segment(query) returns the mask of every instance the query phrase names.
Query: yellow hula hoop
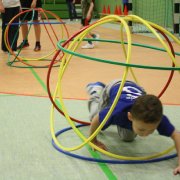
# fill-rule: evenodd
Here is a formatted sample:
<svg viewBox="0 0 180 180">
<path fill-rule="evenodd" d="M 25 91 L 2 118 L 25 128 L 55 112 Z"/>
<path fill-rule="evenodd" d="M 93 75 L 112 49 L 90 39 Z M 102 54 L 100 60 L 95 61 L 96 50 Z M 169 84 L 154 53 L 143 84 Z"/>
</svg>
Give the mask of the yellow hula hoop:
<svg viewBox="0 0 180 180">
<path fill-rule="evenodd" d="M 150 24 L 150 25 L 155 27 L 159 29 L 169 36 L 170 37 L 178 44 L 180 45 L 180 40 L 175 36 L 171 33 L 162 27 L 154 23 L 143 19 L 138 16 L 134 15 L 130 15 L 123 17 L 127 19 L 126 20 L 130 21 L 139 22 L 136 18 L 138 17 L 139 18 L 143 20 L 144 21 L 145 21 Z"/>
<path fill-rule="evenodd" d="M 8 24 L 5 30 L 4 39 L 5 44 L 7 48 L 10 53 L 16 56 L 12 50 L 7 43 L 7 36 L 8 38 L 7 33 L 9 29 L 9 24 L 11 24 L 17 16 L 15 16 L 15 18 L 14 16 Z M 48 54 L 42 57 L 38 58 L 29 58 L 18 56 L 17 59 L 19 59 L 21 61 L 25 60 L 32 61 L 36 61 L 41 60 L 47 57 L 48 57 L 53 54 L 56 50 L 51 50 L 53 51 Z"/>
<path fill-rule="evenodd" d="M 151 29 L 151 31 L 157 38 L 161 43 L 167 52 L 171 59 L 177 68 L 178 67 L 179 67 L 176 62 L 175 59 L 175 58 L 170 50 L 166 44 L 160 36 L 154 29 L 154 28 L 151 26 L 155 24 L 151 23 L 151 24 L 139 17 L 135 15 L 130 15 L 128 16 L 136 19 L 141 23 L 145 25 L 150 31 Z M 177 40 L 179 39 L 175 38 L 174 37 L 174 41 L 176 39 L 178 43 L 179 41 L 180 44 L 180 41 Z M 162 28 L 162 30 L 165 34 L 167 32 Z M 157 27 L 159 26 L 154 26 Z"/>
<path fill-rule="evenodd" d="M 70 124 L 78 135 L 82 138 L 85 139 L 85 138 L 79 131 L 76 127 L 75 128 L 74 122 L 71 121 L 67 113 L 67 110 L 65 108 L 61 95 L 63 93 L 59 92 L 62 109 L 65 111 L 63 111 L 65 115 L 65 116 Z M 85 144 L 94 138 L 97 134 L 98 133 L 94 134 L 90 137 L 85 142 L 78 146 L 73 148 L 66 148 L 62 146 L 54 139 L 56 142 L 57 143 L 58 143 L 60 147 L 67 151 L 67 150 L 71 150 L 70 151 L 78 149 L 85 145 Z M 62 62 L 63 66 L 60 66 L 60 71 L 63 72 L 64 63 L 65 58 L 63 58 Z M 105 121 L 98 129 L 98 131 L 100 131 L 105 123 Z M 122 21 L 125 25 L 127 29 L 128 32 L 128 27 L 125 21 L 123 19 Z M 80 36 L 82 35 L 83 37 L 83 35 L 86 36 L 84 34 L 88 32 L 88 30 L 84 31 L 86 32 L 82 32 Z M 62 76 L 60 77 L 59 75 L 58 81 L 59 85 L 62 78 Z M 102 24 L 102 22 L 100 22 L 95 25 L 92 26 L 97 26 L 98 24 Z M 108 118 L 109 117 L 106 117 L 106 122 Z M 129 42 L 129 48 L 130 46 L 131 42 L 130 44 Z M 76 41 L 71 42 L 73 43 Z M 69 49 L 71 46 L 70 44 Z M 110 116 L 110 115 L 111 114 L 107 115 Z M 91 28 L 92 30 L 92 27 Z M 60 74 L 61 76 L 61 73 Z M 54 132 L 53 133 L 54 135 Z"/>
<path fill-rule="evenodd" d="M 82 32 L 84 32 L 83 35 L 80 34 L 76 37 L 75 38 L 73 41 L 75 42 L 71 44 L 70 45 L 68 49 L 69 50 L 71 49 L 76 42 L 78 42 L 78 43 L 74 48 L 72 51 L 74 52 L 79 46 L 79 45 L 86 35 L 93 29 L 94 29 L 94 26 L 93 25 L 91 26 L 87 29 Z M 125 57 L 126 59 L 127 57 L 127 56 L 124 43 L 123 36 L 123 30 L 122 26 L 123 27 L 121 23 L 120 35 L 121 39 L 121 42 L 123 43 L 121 43 Z M 98 21 L 96 22 L 100 23 L 101 21 L 102 25 L 105 19 L 106 21 L 106 22 L 111 21 L 109 22 L 113 21 L 108 17 L 105 17 L 105 18 Z M 65 55 L 64 59 L 66 59 L 67 63 L 64 65 L 67 66 L 70 59 L 71 59 L 72 55 L 71 54 L 67 60 L 66 57 L 68 55 Z M 137 80 L 131 67 L 129 67 L 132 75 L 135 81 L 136 83 L 137 81 Z M 66 69 L 66 68 L 67 67 L 63 68 Z M 107 20 L 106 19 L 107 18 Z"/>
<path fill-rule="evenodd" d="M 109 111 L 104 119 L 100 125 L 92 135 L 88 138 L 87 138 L 75 127 L 75 123 L 71 120 L 69 116 L 66 108 L 63 101 L 62 94 L 61 86 L 61 82 L 63 75 L 72 56 L 71 54 L 66 60 L 66 55 L 65 55 L 62 60 L 59 71 L 58 76 L 58 82 L 56 86 L 53 98 L 54 100 L 56 97 L 57 93 L 59 93 L 59 98 L 61 107 L 66 118 L 68 122 L 72 127 L 75 132 L 84 142 L 81 144 L 77 146 L 68 148 L 61 145 L 57 139 L 55 135 L 54 126 L 54 106 L 52 106 L 51 111 L 50 125 L 52 138 L 57 146 L 62 149 L 66 151 L 73 151 L 79 149 L 88 143 L 90 146 L 102 153 L 111 157 L 118 158 L 116 159 L 131 160 L 145 160 L 150 159 L 161 156 L 170 152 L 174 147 L 174 146 L 171 147 L 159 153 L 148 156 L 138 157 L 130 157 L 122 156 L 115 154 L 111 153 L 101 149 L 92 143 L 90 142 L 99 132 L 105 124 L 112 113 L 117 103 L 120 96 L 128 73 L 129 67 L 125 67 L 125 70 L 123 75 L 122 82 L 115 99 Z M 128 43 L 126 64 L 130 63 L 131 53 L 131 36 L 129 28 L 127 22 L 126 22 L 128 19 L 132 21 L 136 20 L 137 21 L 142 23 L 149 28 L 152 32 L 159 40 L 166 50 L 174 63 L 176 61 L 175 60 L 166 44 L 162 41 L 162 39 L 156 32 L 148 23 L 148 22 L 138 17 L 134 16 L 123 17 L 123 18 L 115 15 L 111 15 L 105 17 L 98 21 L 97 22 L 97 23 L 90 26 L 82 32 L 75 38 L 74 39 L 68 48 L 68 50 L 70 50 L 76 42 L 78 44 L 74 47 L 73 51 L 76 50 L 82 40 L 86 35 L 89 31 L 90 31 L 95 27 L 104 23 L 112 21 L 120 21 L 122 24 L 120 33 L 122 33 L 122 27 L 124 27 L 127 35 Z M 124 47 L 124 52 L 126 58 L 126 51 Z"/>
<path fill-rule="evenodd" d="M 65 53 L 62 59 L 60 67 L 61 68 L 63 69 L 60 72 L 59 70 L 58 77 L 64 76 L 63 75 L 63 74 L 72 56 L 71 54 L 68 58 L 69 59 L 66 59 L 67 55 L 66 53 Z M 53 139 L 55 143 L 59 144 L 55 135 L 54 126 L 54 107 L 52 104 L 51 113 L 51 120 L 50 122 L 51 126 L 50 130 L 51 128 L 51 134 Z M 71 49 L 76 42 L 78 44 L 74 47 L 73 51 L 75 51 L 76 50 L 83 39 L 90 30 L 89 29 L 87 33 L 84 33 L 75 38 L 72 42 L 73 43 L 69 45 L 68 49 Z M 59 79 L 61 78 L 58 78 L 58 82 L 55 89 L 53 97 L 53 100 L 57 99 L 56 98 L 57 93 L 60 86 L 60 82 Z M 60 145 L 59 145 L 60 147 L 62 146 Z M 80 37 L 81 36 L 83 37 Z"/>
<path fill-rule="evenodd" d="M 124 40 L 123 36 L 124 38 L 123 33 L 123 27 L 121 23 L 120 25 L 120 33 L 121 43 L 123 51 L 125 58 L 127 58 L 126 48 L 125 47 Z M 132 67 L 128 67 L 130 68 L 130 72 L 131 72 L 133 78 L 137 84 L 139 84 L 137 78 L 136 78 L 133 70 Z"/>
<path fill-rule="evenodd" d="M 29 58 L 21 56 L 15 57 L 21 61 L 25 61 L 23 60 L 30 61 L 38 61 L 46 58 L 53 54 L 53 53 L 57 51 L 57 48 L 54 49 L 49 52 L 51 53 L 48 53 L 48 54 L 38 58 Z M 9 52 L 15 56 L 16 56 L 13 52 L 11 48 L 10 47 L 7 42 L 8 34 L 7 34 L 9 29 L 9 25 L 12 24 L 12 23 L 14 20 L 15 19 L 20 15 L 18 14 L 12 18 L 8 24 L 5 30 L 4 37 L 4 41 L 7 48 Z M 45 10 L 44 10 L 41 8 L 39 8 L 39 11 L 46 17 L 46 21 L 48 19 L 45 13 L 46 12 L 53 16 L 60 22 L 61 22 L 61 19 L 55 14 L 49 11 Z M 64 35 L 63 28 L 64 27 L 60 26 L 61 27 L 62 37 L 62 39 Z"/>
</svg>

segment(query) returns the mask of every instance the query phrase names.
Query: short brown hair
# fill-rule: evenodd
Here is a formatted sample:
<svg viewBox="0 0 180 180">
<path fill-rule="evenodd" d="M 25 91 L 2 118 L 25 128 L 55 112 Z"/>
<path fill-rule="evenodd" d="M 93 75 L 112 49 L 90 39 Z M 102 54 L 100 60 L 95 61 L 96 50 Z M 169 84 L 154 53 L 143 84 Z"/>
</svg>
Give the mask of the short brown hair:
<svg viewBox="0 0 180 180">
<path fill-rule="evenodd" d="M 137 120 L 141 120 L 145 122 L 146 123 L 154 123 L 158 122 L 162 119 L 163 109 L 162 104 L 158 97 L 154 95 L 147 94 L 145 95 L 139 96 L 135 101 L 135 102 L 132 107 L 130 111 L 133 117 Z"/>
</svg>

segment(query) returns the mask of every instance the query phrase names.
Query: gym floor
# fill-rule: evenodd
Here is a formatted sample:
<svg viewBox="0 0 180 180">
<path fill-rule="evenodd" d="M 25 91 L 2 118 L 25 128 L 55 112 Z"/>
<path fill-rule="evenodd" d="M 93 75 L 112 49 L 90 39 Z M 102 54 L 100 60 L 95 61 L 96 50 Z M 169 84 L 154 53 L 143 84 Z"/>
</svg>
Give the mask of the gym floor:
<svg viewBox="0 0 180 180">
<path fill-rule="evenodd" d="M 52 105 L 48 97 L 46 83 L 48 68 L 38 67 L 44 65 L 43 61 L 25 61 L 35 66 L 32 68 L 21 62 L 13 60 L 13 56 L 9 56 L 1 51 L 0 56 L 0 114 L 1 118 L 0 125 L 0 179 L 5 180 L 37 180 L 41 179 L 48 180 L 65 179 L 63 180 L 78 179 L 99 179 L 97 180 L 110 179 L 132 180 L 136 179 L 143 180 L 170 180 L 179 179 L 179 175 L 175 177 L 172 172 L 177 164 L 177 157 L 169 160 L 154 163 L 138 164 L 112 164 L 91 162 L 71 157 L 59 152 L 53 147 L 51 142 L 50 121 L 50 113 Z M 73 117 L 83 121 L 88 121 L 88 116 L 87 103 L 88 97 L 85 90 L 86 85 L 90 82 L 101 81 L 107 84 L 110 80 L 121 78 L 124 72 L 125 67 L 94 61 L 88 60 L 84 58 L 73 56 L 62 78 L 61 86 L 64 102 L 69 114 Z M 107 146 L 109 151 L 124 156 L 148 156 L 162 151 L 172 146 L 174 142 L 169 138 L 159 136 L 156 132 L 148 137 L 144 138 L 137 137 L 135 141 L 131 143 L 126 143 L 119 140 L 116 131 L 116 127 L 112 127 L 100 133 L 99 137 Z M 171 82 L 167 89 L 162 96 L 161 100 L 164 106 L 164 112 L 170 119 L 175 126 L 180 130 L 180 101 L 179 88 L 180 90 L 179 72 L 175 71 Z M 170 75 L 170 71 L 137 68 L 133 68 L 134 73 L 140 85 L 144 87 L 147 92 L 157 95 L 162 91 Z M 172 67 L 172 62 L 167 53 L 149 48 L 132 45 L 132 63 L 148 66 Z M 79 47 L 75 52 L 89 56 L 114 61 L 125 62 L 121 45 L 117 43 L 103 42 L 99 42 L 94 49 L 82 49 Z M 36 53 L 33 51 L 35 40 L 32 27 L 29 37 L 30 46 L 20 52 L 22 57 L 39 59 L 38 58 L 49 54 L 46 58 L 45 64 L 49 64 L 53 56 L 51 42 L 47 37 L 46 31 L 42 28 L 41 42 L 42 46 L 42 50 Z M 111 40 L 120 40 L 119 25 L 106 23 L 92 30 L 96 33 L 100 34 L 100 39 Z M 82 141 L 73 130 L 69 130 L 57 137 L 64 146 L 71 147 L 79 145 Z M 132 42 L 136 44 L 142 44 L 162 48 L 162 46 L 156 38 L 136 34 L 132 34 Z M 87 145 L 79 150 L 71 152 L 75 154 L 86 157 L 112 160 L 116 160 L 106 156 L 98 152 L 93 152 Z M 55 130 L 56 132 L 70 126 L 67 121 L 59 112 L 55 111 Z M 76 21 L 72 22 L 66 21 L 66 26 L 70 35 L 72 35 L 80 30 L 80 21 Z M 53 94 L 58 78 L 58 73 L 59 67 L 53 67 L 51 72 L 50 85 Z M 87 138 L 89 126 L 79 128 Z M 179 47 L 176 42 L 172 42 L 175 52 L 179 52 Z M 60 32 L 56 25 L 53 25 L 59 37 Z M 131 73 L 128 73 L 128 79 L 133 80 Z M 177 63 L 180 63 L 180 57 L 176 56 Z M 10 61 L 14 63 L 10 66 L 6 64 Z M 23 40 L 20 34 L 19 43 Z M 171 154 L 175 154 L 174 150 Z"/>
</svg>

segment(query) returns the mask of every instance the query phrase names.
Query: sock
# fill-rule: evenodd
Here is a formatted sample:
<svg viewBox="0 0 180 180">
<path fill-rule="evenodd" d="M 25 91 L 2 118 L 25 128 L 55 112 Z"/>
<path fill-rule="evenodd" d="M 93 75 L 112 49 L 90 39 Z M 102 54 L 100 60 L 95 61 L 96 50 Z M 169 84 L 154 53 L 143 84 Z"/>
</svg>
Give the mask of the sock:
<svg viewBox="0 0 180 180">
<path fill-rule="evenodd" d="M 38 41 L 36 41 L 36 45 L 40 45 L 40 42 Z"/>
</svg>

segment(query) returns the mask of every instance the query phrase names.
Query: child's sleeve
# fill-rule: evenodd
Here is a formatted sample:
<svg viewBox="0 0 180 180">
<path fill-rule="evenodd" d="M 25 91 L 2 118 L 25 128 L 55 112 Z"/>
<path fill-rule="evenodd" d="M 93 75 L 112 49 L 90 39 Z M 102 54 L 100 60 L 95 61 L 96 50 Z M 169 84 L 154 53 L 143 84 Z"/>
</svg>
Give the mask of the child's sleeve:
<svg viewBox="0 0 180 180">
<path fill-rule="evenodd" d="M 121 101 L 119 102 L 118 102 L 115 108 L 109 118 L 106 122 L 103 128 L 101 129 L 104 130 L 110 126 L 111 125 L 116 125 L 129 129 L 130 123 L 130 122 L 127 118 L 127 112 L 129 112 L 132 105 L 131 101 L 130 103 L 125 102 Z M 104 109 L 99 112 L 99 122 L 101 123 L 104 119 L 110 109 L 111 105 L 108 105 L 110 106 L 104 108 Z"/>
<path fill-rule="evenodd" d="M 159 125 L 157 129 L 157 130 L 159 133 L 161 135 L 170 137 L 174 131 L 175 129 L 175 128 L 169 120 L 165 115 L 163 115 L 162 120 Z"/>
<path fill-rule="evenodd" d="M 109 107 L 107 107 L 105 108 L 99 112 L 99 122 L 101 123 L 104 119 L 109 110 Z M 104 130 L 110 126 L 111 124 L 111 118 L 112 120 L 111 116 L 106 122 L 103 128 L 101 129 Z"/>
</svg>

